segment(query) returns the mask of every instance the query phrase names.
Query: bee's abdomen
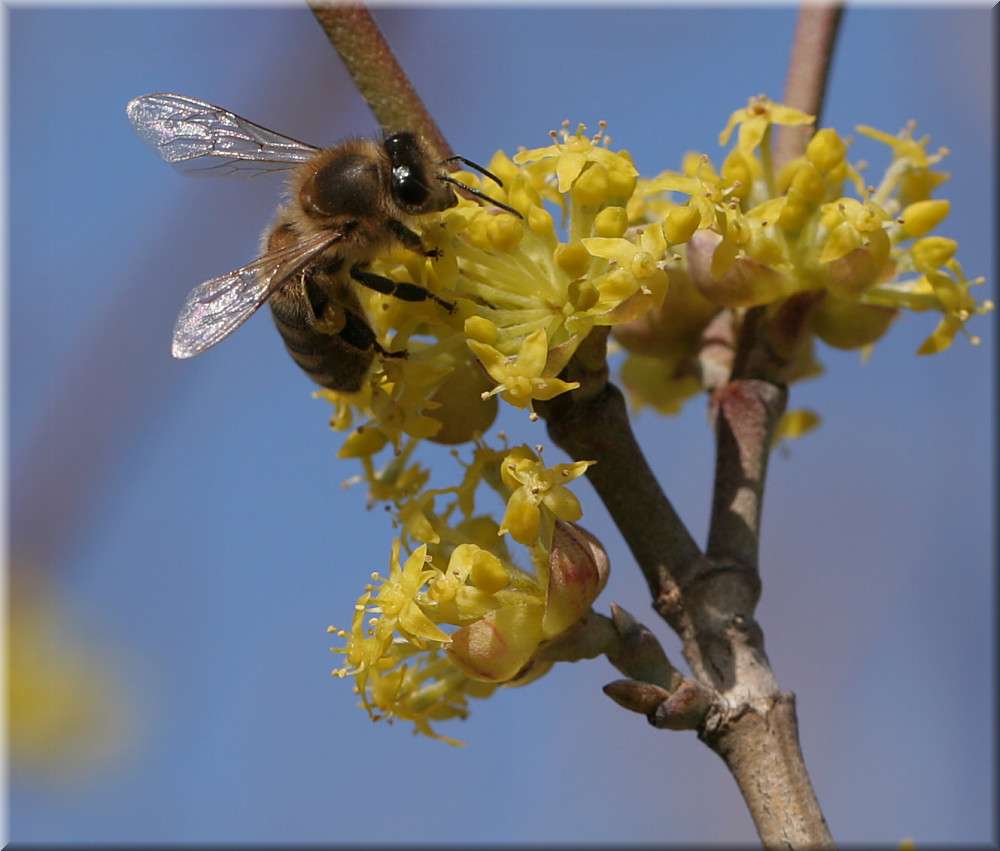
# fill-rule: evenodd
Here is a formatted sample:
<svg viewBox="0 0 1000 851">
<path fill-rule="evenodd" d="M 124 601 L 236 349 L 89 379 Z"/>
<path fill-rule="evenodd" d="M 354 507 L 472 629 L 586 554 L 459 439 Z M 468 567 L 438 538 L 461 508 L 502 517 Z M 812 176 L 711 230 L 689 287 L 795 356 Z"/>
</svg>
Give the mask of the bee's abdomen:
<svg viewBox="0 0 1000 851">
<path fill-rule="evenodd" d="M 291 281 L 271 296 L 269 303 L 275 324 L 291 357 L 306 374 L 319 385 L 339 392 L 356 392 L 361 388 L 377 352 L 377 345 L 374 334 L 363 317 L 357 298 L 347 287 L 338 293 L 336 309 L 342 312 L 344 323 L 339 331 L 331 334 L 316 328 L 316 315 L 322 315 L 324 306 L 314 304 L 317 294 L 307 274 Z"/>
</svg>

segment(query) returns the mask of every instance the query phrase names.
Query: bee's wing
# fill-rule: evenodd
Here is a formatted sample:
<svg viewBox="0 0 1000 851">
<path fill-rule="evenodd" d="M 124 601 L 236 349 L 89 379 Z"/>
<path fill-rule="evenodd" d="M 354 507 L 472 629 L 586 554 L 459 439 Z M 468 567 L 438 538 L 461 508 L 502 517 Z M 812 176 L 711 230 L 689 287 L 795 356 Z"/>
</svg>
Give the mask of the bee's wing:
<svg viewBox="0 0 1000 851">
<path fill-rule="evenodd" d="M 136 98 L 127 105 L 128 118 L 142 141 L 162 158 L 180 171 L 190 176 L 241 177 L 288 169 L 310 160 L 319 149 L 266 129 L 219 107 L 188 97 L 172 94 L 151 94 Z"/>
<path fill-rule="evenodd" d="M 176 322 L 171 353 L 177 358 L 190 358 L 215 345 L 234 331 L 265 303 L 273 292 L 290 277 L 300 271 L 316 256 L 343 236 L 341 232 L 324 232 L 305 240 L 265 254 L 250 264 L 227 274 L 202 283 L 189 294 Z"/>
</svg>

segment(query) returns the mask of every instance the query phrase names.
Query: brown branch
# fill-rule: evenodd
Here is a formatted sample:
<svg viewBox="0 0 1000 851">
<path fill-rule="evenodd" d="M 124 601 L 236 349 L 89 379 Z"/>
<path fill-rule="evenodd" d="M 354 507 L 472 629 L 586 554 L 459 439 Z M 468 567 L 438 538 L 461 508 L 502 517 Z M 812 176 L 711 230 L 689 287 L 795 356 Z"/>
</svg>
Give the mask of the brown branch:
<svg viewBox="0 0 1000 851">
<path fill-rule="evenodd" d="M 715 728 L 700 734 L 700 738 L 721 756 L 736 780 L 755 821 L 764 848 L 833 848 L 833 840 L 806 771 L 799 741 L 794 695 L 784 692 L 762 711 L 745 712 L 719 722 Z"/>
<path fill-rule="evenodd" d="M 665 675 L 654 676 L 651 689 L 645 676 L 612 687 L 615 698 L 643 711 L 658 705 L 648 716 L 655 726 L 671 730 L 698 724 L 700 737 L 726 761 L 744 796 L 765 846 L 815 847 L 832 846 L 832 839 L 809 780 L 799 745 L 793 697 L 780 691 L 763 647 L 763 632 L 753 617 L 760 592 L 758 561 L 760 512 L 771 439 L 787 398 L 784 386 L 757 376 L 781 374 L 787 340 L 767 323 L 764 310 L 751 311 L 731 331 L 740 335 L 734 344 L 733 376 L 715 393 L 719 413 L 716 489 L 708 555 L 703 556 L 655 479 L 633 434 L 621 393 L 608 382 L 602 335 L 595 332 L 571 361 L 562 378 L 581 382 L 579 388 L 538 406 L 553 440 L 574 458 L 596 460 L 587 475 L 628 544 L 645 577 L 659 613 L 679 635 L 695 681 L 686 681 L 696 699 L 689 701 Z M 804 307 L 770 318 L 782 331 L 806 320 L 810 311 Z"/>
<path fill-rule="evenodd" d="M 364 5 L 353 3 L 334 3 L 307 0 L 315 16 L 345 64 L 360 92 L 369 105 L 382 128 L 387 132 L 405 130 L 413 131 L 424 137 L 442 159 L 453 154 L 444 136 L 409 80 L 368 9 Z"/>
<path fill-rule="evenodd" d="M 709 718 L 700 731 L 701 738 L 725 760 L 739 786 L 765 847 L 812 847 L 832 845 L 832 839 L 809 779 L 799 745 L 793 695 L 781 692 L 764 651 L 763 632 L 753 616 L 760 592 L 759 561 L 760 522 L 771 442 L 787 401 L 787 375 L 819 300 L 808 292 L 788 299 L 775 309 L 752 308 L 729 323 L 715 323 L 702 355 L 715 365 L 731 358 L 731 372 L 727 381 L 719 384 L 717 370 L 702 369 L 713 381 L 712 399 L 716 425 L 716 473 L 705 570 L 673 600 L 662 598 L 656 606 L 683 638 L 685 656 L 700 682 L 713 685 L 722 697 L 715 705 L 719 715 Z"/>
<path fill-rule="evenodd" d="M 703 343 L 700 358 L 720 360 L 717 350 L 730 347 L 732 364 L 728 382 L 710 388 L 716 429 L 716 474 L 707 551 L 710 558 L 725 560 L 757 571 L 761 513 L 769 454 L 775 431 L 786 407 L 788 394 L 786 384 L 812 317 L 821 299 L 821 294 L 810 291 L 793 295 L 771 312 L 761 307 L 749 309 L 739 321 L 715 324 L 710 338 Z M 713 374 L 703 367 L 702 374 Z"/>
<path fill-rule="evenodd" d="M 692 574 L 701 558 L 701 551 L 662 490 L 635 438 L 621 392 L 607 381 L 607 366 L 603 355 L 608 329 L 599 329 L 592 333 L 571 361 L 562 377 L 581 384 L 580 388 L 535 406 L 538 413 L 546 419 L 550 438 L 573 458 L 597 461 L 587 470 L 587 476 L 605 505 L 630 548 L 649 586 L 654 599 Z"/>
<path fill-rule="evenodd" d="M 718 394 L 716 422 L 717 462 L 707 554 L 712 559 L 729 561 L 754 570 L 758 569 L 759 534 L 763 497 L 770 446 L 776 426 L 785 408 L 787 393 L 785 388 L 764 381 L 749 379 L 732 382 Z"/>
<path fill-rule="evenodd" d="M 785 105 L 793 107 L 816 117 L 815 126 L 782 127 L 777 139 L 774 161 L 777 169 L 789 161 L 802 154 L 811 135 L 819 124 L 832 57 L 843 9 L 841 3 L 813 2 L 806 1 L 800 10 L 793 42 L 783 101 Z"/>
</svg>

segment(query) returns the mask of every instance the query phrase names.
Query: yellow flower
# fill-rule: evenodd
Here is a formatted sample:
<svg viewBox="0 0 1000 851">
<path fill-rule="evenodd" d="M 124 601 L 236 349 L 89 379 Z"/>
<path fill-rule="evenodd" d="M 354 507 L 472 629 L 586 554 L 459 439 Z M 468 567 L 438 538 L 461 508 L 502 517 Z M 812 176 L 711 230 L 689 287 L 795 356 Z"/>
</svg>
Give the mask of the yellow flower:
<svg viewBox="0 0 1000 851">
<path fill-rule="evenodd" d="M 44 566 L 36 564 L 12 564 L 7 587 L 9 608 L 6 623 L 6 709 L 8 754 L 14 768 L 51 779 L 58 784 L 86 782 L 95 770 L 100 771 L 132 749 L 135 743 L 136 722 L 120 678 L 122 670 L 115 646 L 91 644 L 63 600 L 62 589 Z"/>
<path fill-rule="evenodd" d="M 930 137 L 914 140 L 913 134 L 916 124 L 912 122 L 895 136 L 861 124 L 855 128 L 860 133 L 886 145 L 892 150 L 893 160 L 873 198 L 885 207 L 892 195 L 897 195 L 900 208 L 913 203 L 929 199 L 932 191 L 950 176 L 946 173 L 934 171 L 930 166 L 937 165 L 949 152 L 945 147 L 930 155 L 926 149 Z"/>
<path fill-rule="evenodd" d="M 380 612 L 382 616 L 379 620 L 379 633 L 388 634 L 395 631 L 418 643 L 425 640 L 436 641 L 447 641 L 447 635 L 426 616 L 417 597 L 429 580 L 437 576 L 437 571 L 426 566 L 427 558 L 426 546 L 421 546 L 410 555 L 401 567 L 399 560 L 399 545 L 397 540 L 393 550 L 389 578 L 385 580 L 372 599 L 373 611 Z"/>
<path fill-rule="evenodd" d="M 771 125 L 797 126 L 814 123 L 815 118 L 798 110 L 771 101 L 762 95 L 750 99 L 747 106 L 732 113 L 726 127 L 719 136 L 719 145 L 726 146 L 733 128 L 739 125 L 740 129 L 737 147 L 746 156 L 753 157 L 761 146 L 769 132 Z"/>
<path fill-rule="evenodd" d="M 934 266 L 935 260 L 920 257 L 927 242 L 935 242 L 935 248 L 943 242 L 955 244 L 940 238 L 929 238 L 914 245 L 909 258 L 923 275 L 915 279 L 887 283 L 873 288 L 864 294 L 864 304 L 896 310 L 905 309 L 916 311 L 935 310 L 944 314 L 932 334 L 922 343 L 917 352 L 922 355 L 938 353 L 949 348 L 956 334 L 962 331 L 974 345 L 980 342 L 978 337 L 969 335 L 964 325 L 973 315 L 985 314 L 995 307 L 992 301 L 977 302 L 971 292 L 971 286 L 984 284 L 984 278 L 967 279 L 960 264 L 946 252 L 947 259 L 940 261 L 940 266 Z M 932 250 L 925 253 L 932 255 L 939 252 Z"/>
<path fill-rule="evenodd" d="M 517 211 L 518 215 L 464 199 L 445 212 L 417 220 L 423 244 L 437 252 L 431 258 L 400 247 L 373 264 L 380 274 L 419 285 L 457 307 L 451 314 L 434 301 L 415 303 L 367 292 L 359 294 L 382 347 L 408 357 L 378 358 L 367 383 L 355 394 L 322 393 L 335 404 L 334 428 L 361 427 L 345 444 L 341 454 L 368 460 L 390 443 L 396 452 L 409 438 L 454 444 L 476 439 L 493 423 L 498 399 L 525 409 L 578 386 L 559 377 L 589 332 L 600 326 L 620 327 L 662 309 L 674 275 L 716 311 L 766 306 L 775 310 L 789 297 L 816 292 L 817 317 L 810 327 L 831 346 L 868 346 L 888 328 L 894 310 L 939 309 L 945 318 L 921 351 L 941 351 L 972 315 L 991 309 L 968 294 L 971 282 L 939 263 L 926 272 L 909 253 L 918 241 L 933 236 L 949 213 L 948 201 L 930 196 L 947 175 L 934 169 L 948 151 L 927 152 L 928 139 L 915 139 L 912 124 L 896 136 L 858 126 L 861 136 L 888 146 L 892 160 L 880 181 L 866 181 L 849 159 L 851 141 L 832 128 L 818 128 L 802 154 L 775 173 L 771 155 L 772 127 L 808 125 L 813 117 L 760 96 L 731 114 L 719 142 L 736 141 L 716 169 L 705 154 L 688 154 L 679 172 L 666 171 L 651 179 L 639 176 L 627 152 L 612 149 L 603 124 L 593 137 L 564 125 L 547 146 L 494 156 L 489 168 L 503 181 L 502 187 L 463 172 L 459 178 Z M 699 313 L 697 324 L 668 323 L 679 336 L 651 347 L 669 353 L 674 375 L 692 357 L 706 318 Z M 653 404 L 672 409 L 681 397 L 673 388 Z M 642 387 L 654 392 L 648 380 L 659 370 L 643 369 Z M 788 375 L 808 374 L 807 366 L 792 363 Z"/>
<path fill-rule="evenodd" d="M 570 522 L 576 522 L 582 517 L 582 511 L 578 499 L 565 485 L 582 475 L 593 462 L 583 461 L 546 468 L 541 458 L 525 445 L 512 450 L 501 464 L 501 473 L 504 482 L 511 491 L 505 515 L 500 527 L 500 533 L 509 532 L 518 542 L 528 545 L 535 543 L 542 528 L 542 508 L 547 509 L 555 517 Z"/>
<path fill-rule="evenodd" d="M 506 355 L 494 346 L 471 339 L 467 343 L 491 377 L 497 382 L 496 387 L 486 395 L 500 393 L 503 399 L 518 408 L 529 406 L 534 399 L 543 401 L 579 386 L 577 382 L 567 382 L 557 378 L 544 375 L 548 353 L 547 338 L 544 329 L 537 329 L 524 339 L 519 350 L 515 354 Z"/>
</svg>

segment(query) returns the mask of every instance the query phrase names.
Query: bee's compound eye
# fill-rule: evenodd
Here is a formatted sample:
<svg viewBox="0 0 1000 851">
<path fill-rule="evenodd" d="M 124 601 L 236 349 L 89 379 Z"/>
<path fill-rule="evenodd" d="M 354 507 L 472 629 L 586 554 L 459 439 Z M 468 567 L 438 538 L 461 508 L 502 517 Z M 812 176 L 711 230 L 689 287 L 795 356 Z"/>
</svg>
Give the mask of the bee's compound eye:
<svg viewBox="0 0 1000 851">
<path fill-rule="evenodd" d="M 352 153 L 335 159 L 318 170 L 304 183 L 300 192 L 303 209 L 317 216 L 330 216 L 341 215 L 362 216 L 371 208 L 371 199 L 378 194 L 380 179 L 378 166 L 369 158 Z"/>
<path fill-rule="evenodd" d="M 411 212 L 424 212 L 431 192 L 426 171 L 426 157 L 415 136 L 407 132 L 402 132 L 388 137 L 383 144 L 391 163 L 391 189 L 393 197 L 400 206 Z"/>
<path fill-rule="evenodd" d="M 393 169 L 392 176 L 392 188 L 393 196 L 399 205 L 407 210 L 420 211 L 423 207 L 429 195 L 429 189 L 418 174 L 406 166 L 398 166 Z"/>
<path fill-rule="evenodd" d="M 394 169 L 400 165 L 407 165 L 419 162 L 423 159 L 422 151 L 414 134 L 407 132 L 401 132 L 389 136 L 385 139 L 383 146 L 389 157 Z"/>
</svg>

